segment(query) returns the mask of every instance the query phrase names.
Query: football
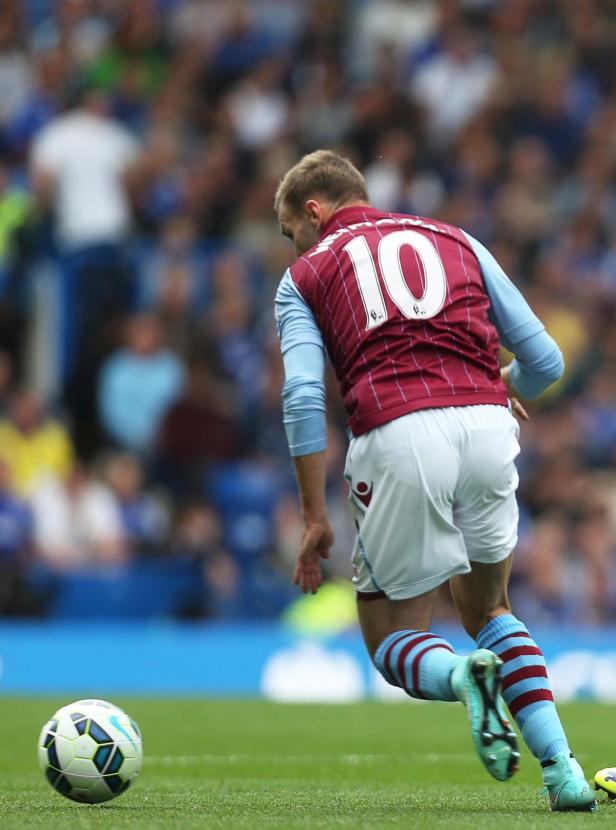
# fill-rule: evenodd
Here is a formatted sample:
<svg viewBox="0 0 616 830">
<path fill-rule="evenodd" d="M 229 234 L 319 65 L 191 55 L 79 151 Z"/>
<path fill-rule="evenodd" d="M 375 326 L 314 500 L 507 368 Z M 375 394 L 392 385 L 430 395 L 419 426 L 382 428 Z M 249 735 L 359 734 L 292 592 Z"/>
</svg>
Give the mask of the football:
<svg viewBox="0 0 616 830">
<path fill-rule="evenodd" d="M 123 710 L 104 700 L 87 699 L 74 702 L 59 709 L 44 726 L 41 732 L 38 745 L 39 763 L 48 781 L 55 790 L 68 798 L 78 802 L 94 804 L 109 800 L 125 792 L 138 776 L 142 765 L 143 752 L 141 735 L 138 725 Z"/>
<path fill-rule="evenodd" d="M 616 799 L 616 768 L 606 768 L 598 771 L 594 776 L 595 788 L 597 790 L 601 790 L 607 793 L 609 799 Z"/>
</svg>

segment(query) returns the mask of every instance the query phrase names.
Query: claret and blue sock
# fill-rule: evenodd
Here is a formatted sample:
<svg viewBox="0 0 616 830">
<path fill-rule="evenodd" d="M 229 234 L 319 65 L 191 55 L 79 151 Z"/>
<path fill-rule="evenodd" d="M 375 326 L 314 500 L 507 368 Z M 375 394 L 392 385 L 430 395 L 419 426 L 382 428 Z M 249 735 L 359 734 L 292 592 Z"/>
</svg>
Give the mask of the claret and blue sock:
<svg viewBox="0 0 616 830">
<path fill-rule="evenodd" d="M 450 680 L 453 669 L 462 658 L 454 653 L 452 646 L 440 636 L 429 632 L 414 630 L 396 631 L 384 639 L 375 653 L 374 662 L 379 671 L 390 684 L 404 689 L 409 696 L 420 699 L 448 701 L 454 701 L 458 699 L 453 691 Z"/>
<path fill-rule="evenodd" d="M 502 694 L 530 750 L 541 763 L 545 784 L 552 811 L 594 811 L 597 806 L 592 789 L 586 780 L 582 769 L 572 754 L 555 706 L 549 683 L 544 656 L 526 628 L 514 615 L 506 614 L 492 619 L 477 636 L 477 645 L 498 655 L 502 663 Z"/>
<path fill-rule="evenodd" d="M 514 615 L 506 614 L 493 619 L 482 629 L 477 638 L 478 647 L 487 649 L 497 654 L 503 662 L 502 671 L 502 695 L 530 750 L 541 763 L 560 753 L 569 751 L 568 743 L 555 706 L 548 679 L 544 656 L 524 625 Z"/>
</svg>

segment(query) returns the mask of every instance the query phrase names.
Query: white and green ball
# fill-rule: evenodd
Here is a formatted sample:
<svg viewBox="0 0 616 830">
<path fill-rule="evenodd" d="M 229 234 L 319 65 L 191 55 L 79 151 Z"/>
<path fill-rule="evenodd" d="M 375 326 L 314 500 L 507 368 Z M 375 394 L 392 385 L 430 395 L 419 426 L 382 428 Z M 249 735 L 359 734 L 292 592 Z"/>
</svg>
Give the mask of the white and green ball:
<svg viewBox="0 0 616 830">
<path fill-rule="evenodd" d="M 39 763 L 49 782 L 59 793 L 75 801 L 93 804 L 109 800 L 125 792 L 138 776 L 142 766 L 143 752 L 142 738 L 138 725 L 125 712 L 107 701 L 89 699 L 74 702 L 59 709 L 44 726 L 39 737 L 38 750 Z"/>
</svg>

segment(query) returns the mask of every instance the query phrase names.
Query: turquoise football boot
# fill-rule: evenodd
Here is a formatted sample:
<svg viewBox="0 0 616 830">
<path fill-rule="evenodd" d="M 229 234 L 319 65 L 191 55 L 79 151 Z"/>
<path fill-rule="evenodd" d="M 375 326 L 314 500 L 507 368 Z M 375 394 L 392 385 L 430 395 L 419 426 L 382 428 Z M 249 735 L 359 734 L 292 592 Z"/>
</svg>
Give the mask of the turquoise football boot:
<svg viewBox="0 0 616 830">
<path fill-rule="evenodd" d="M 570 752 L 560 752 L 551 759 L 541 763 L 545 787 L 549 797 L 551 810 L 556 812 L 575 811 L 596 811 L 597 803 L 591 786 L 585 778 L 582 768 Z"/>
<path fill-rule="evenodd" d="M 471 727 L 472 736 L 478 755 L 490 774 L 499 781 L 508 780 L 519 768 L 520 753 L 518 748 L 517 737 L 507 717 L 505 704 L 500 693 L 502 661 L 497 655 L 486 649 L 479 649 L 466 658 L 459 661 L 451 674 L 451 683 L 454 693 L 466 706 Z"/>
</svg>

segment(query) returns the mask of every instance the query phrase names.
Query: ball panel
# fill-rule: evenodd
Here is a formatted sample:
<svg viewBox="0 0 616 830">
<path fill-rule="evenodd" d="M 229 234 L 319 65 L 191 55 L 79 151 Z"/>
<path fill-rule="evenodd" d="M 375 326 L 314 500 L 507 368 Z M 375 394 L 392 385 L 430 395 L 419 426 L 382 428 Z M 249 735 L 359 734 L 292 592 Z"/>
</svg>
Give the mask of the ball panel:
<svg viewBox="0 0 616 830">
<path fill-rule="evenodd" d="M 55 783 L 62 773 L 47 766 L 45 773 L 47 779 L 52 786 L 55 786 Z"/>
<path fill-rule="evenodd" d="M 109 744 L 99 746 L 94 756 L 93 760 L 95 765 L 99 771 L 103 772 L 113 750 L 113 746 Z"/>
<path fill-rule="evenodd" d="M 56 747 L 56 743 L 55 738 L 47 748 L 47 754 L 48 764 L 55 769 L 61 769 L 61 765 L 57 754 Z"/>
<path fill-rule="evenodd" d="M 64 772 L 68 775 L 70 774 L 72 780 L 73 776 L 96 780 L 99 775 L 98 771 L 92 760 L 81 758 L 73 758 L 70 763 L 64 768 Z"/>
<path fill-rule="evenodd" d="M 122 747 L 123 752 L 127 755 L 133 754 L 136 755 L 142 754 L 142 739 L 139 731 L 134 729 L 133 722 L 125 713 L 110 715 L 106 722 L 105 727 L 112 736 L 116 743 Z"/>
<path fill-rule="evenodd" d="M 37 750 L 38 758 L 39 765 L 42 771 L 45 773 L 49 764 L 47 749 L 39 745 Z"/>
<path fill-rule="evenodd" d="M 114 793 L 105 783 L 104 779 L 99 778 L 89 791 L 89 797 L 92 803 L 98 803 L 110 800 L 120 793 Z"/>
<path fill-rule="evenodd" d="M 105 774 L 112 773 L 118 773 L 123 764 L 124 758 L 120 749 L 116 747 L 116 748 L 111 757 L 108 765 L 105 771 Z"/>
<path fill-rule="evenodd" d="M 103 778 L 110 791 L 115 795 L 119 795 L 122 791 L 126 782 L 122 778 L 120 775 L 110 775 Z"/>
<path fill-rule="evenodd" d="M 60 735 L 69 740 L 74 740 L 79 737 L 79 733 L 74 722 L 68 713 L 66 713 L 59 718 L 55 734 Z"/>
<path fill-rule="evenodd" d="M 142 764 L 142 757 L 126 757 L 125 755 L 122 767 L 122 775 L 126 780 L 131 779 L 137 776 L 141 770 Z"/>
<path fill-rule="evenodd" d="M 63 795 L 68 796 L 72 790 L 71 784 L 67 780 L 64 774 L 49 768 L 47 774 L 48 780 L 54 788 Z"/>
<path fill-rule="evenodd" d="M 88 732 L 91 738 L 93 738 L 98 744 L 111 743 L 113 740 L 112 736 L 95 721 L 91 719 L 89 722 L 89 727 Z"/>
<path fill-rule="evenodd" d="M 74 757 L 73 739 L 67 738 L 61 734 L 57 734 L 53 745 L 55 753 L 56 761 L 55 765 L 62 769 L 66 768 Z"/>
<path fill-rule="evenodd" d="M 98 745 L 89 735 L 85 734 L 73 742 L 73 752 L 75 757 L 81 758 L 92 759 L 97 751 Z"/>
</svg>

